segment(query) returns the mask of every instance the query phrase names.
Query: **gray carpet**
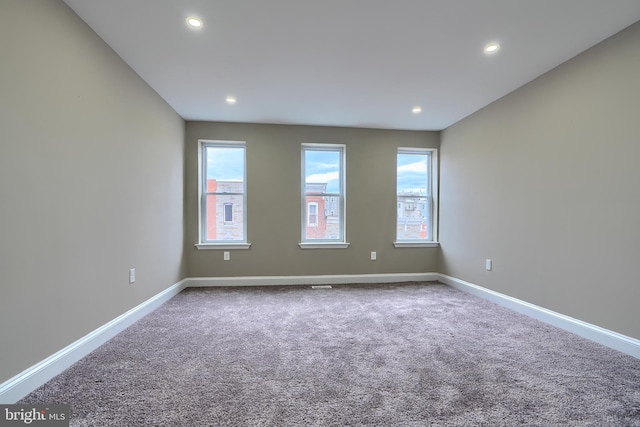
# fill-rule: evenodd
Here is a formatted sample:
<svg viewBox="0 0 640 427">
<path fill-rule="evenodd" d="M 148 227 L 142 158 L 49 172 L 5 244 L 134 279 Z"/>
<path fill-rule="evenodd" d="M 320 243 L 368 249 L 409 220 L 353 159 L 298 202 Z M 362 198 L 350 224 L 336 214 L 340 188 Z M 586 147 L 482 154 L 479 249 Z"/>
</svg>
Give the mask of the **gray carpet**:
<svg viewBox="0 0 640 427">
<path fill-rule="evenodd" d="M 633 358 L 436 282 L 379 285 L 341 285 L 329 290 L 312 290 L 308 287 L 189 288 L 19 402 L 71 404 L 73 426 L 513 426 L 640 426 L 640 360 Z"/>
</svg>

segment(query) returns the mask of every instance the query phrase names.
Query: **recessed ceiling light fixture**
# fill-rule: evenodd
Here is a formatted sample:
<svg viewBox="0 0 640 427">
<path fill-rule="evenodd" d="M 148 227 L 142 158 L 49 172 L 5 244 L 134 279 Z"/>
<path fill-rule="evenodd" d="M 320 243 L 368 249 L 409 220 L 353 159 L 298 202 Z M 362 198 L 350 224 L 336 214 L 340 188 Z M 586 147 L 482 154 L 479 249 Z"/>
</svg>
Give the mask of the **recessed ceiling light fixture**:
<svg viewBox="0 0 640 427">
<path fill-rule="evenodd" d="M 500 44 L 495 42 L 487 44 L 484 48 L 484 53 L 487 54 L 492 54 L 497 52 L 500 48 Z"/>
<path fill-rule="evenodd" d="M 236 104 L 237 101 L 235 97 L 231 96 L 227 96 L 226 99 L 227 104 L 234 105 L 232 104 Z"/>
<path fill-rule="evenodd" d="M 412 113 L 415 114 L 420 114 L 422 112 L 422 108 L 419 106 L 415 106 L 414 108 L 413 106 Z"/>
<path fill-rule="evenodd" d="M 187 23 L 191 28 L 198 29 L 202 27 L 202 22 L 199 18 L 193 17 L 188 17 L 186 20 Z"/>
</svg>

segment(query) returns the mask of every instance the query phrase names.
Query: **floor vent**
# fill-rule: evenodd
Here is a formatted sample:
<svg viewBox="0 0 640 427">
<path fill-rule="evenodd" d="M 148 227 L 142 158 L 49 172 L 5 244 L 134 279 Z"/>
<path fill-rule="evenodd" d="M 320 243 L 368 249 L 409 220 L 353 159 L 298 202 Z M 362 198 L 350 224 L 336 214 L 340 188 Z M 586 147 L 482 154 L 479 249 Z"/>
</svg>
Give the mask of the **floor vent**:
<svg viewBox="0 0 640 427">
<path fill-rule="evenodd" d="M 332 286 L 330 285 L 312 285 L 312 289 L 332 289 Z"/>
</svg>

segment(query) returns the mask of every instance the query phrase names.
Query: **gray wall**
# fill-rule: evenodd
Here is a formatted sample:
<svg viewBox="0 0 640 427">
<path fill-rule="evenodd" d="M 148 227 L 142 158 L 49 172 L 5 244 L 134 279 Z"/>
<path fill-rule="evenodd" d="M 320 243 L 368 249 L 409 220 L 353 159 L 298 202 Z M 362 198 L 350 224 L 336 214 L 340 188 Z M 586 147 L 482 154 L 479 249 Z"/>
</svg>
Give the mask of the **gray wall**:
<svg viewBox="0 0 640 427">
<path fill-rule="evenodd" d="M 350 274 L 416 272 L 434 272 L 437 265 L 437 248 L 394 248 L 396 204 L 395 193 L 396 147 L 438 147 L 440 133 L 302 126 L 242 124 L 201 122 L 186 122 L 186 233 L 187 275 L 191 277 Z M 238 140 L 247 142 L 248 239 L 252 245 L 250 249 L 232 251 L 230 261 L 223 261 L 223 252 L 218 250 L 197 250 L 194 246 L 197 241 L 197 159 L 198 139 Z M 320 142 L 346 144 L 346 229 L 347 241 L 352 245 L 347 249 L 300 249 L 301 211 L 300 193 L 301 143 Z M 370 261 L 370 251 L 377 251 L 378 261 Z"/>
<path fill-rule="evenodd" d="M 441 239 L 440 272 L 513 296 L 567 315 L 640 339 L 640 177 L 640 24 L 636 24 L 444 131 L 441 142 Z M 493 258 L 494 271 L 484 271 L 484 258 Z"/>
<path fill-rule="evenodd" d="M 184 121 L 60 0 L 3 0 L 0 6 L 0 383 L 17 374 L 185 277 L 183 258 L 183 199 Z M 128 269 L 136 267 L 138 279 L 134 285 L 128 285 Z"/>
</svg>

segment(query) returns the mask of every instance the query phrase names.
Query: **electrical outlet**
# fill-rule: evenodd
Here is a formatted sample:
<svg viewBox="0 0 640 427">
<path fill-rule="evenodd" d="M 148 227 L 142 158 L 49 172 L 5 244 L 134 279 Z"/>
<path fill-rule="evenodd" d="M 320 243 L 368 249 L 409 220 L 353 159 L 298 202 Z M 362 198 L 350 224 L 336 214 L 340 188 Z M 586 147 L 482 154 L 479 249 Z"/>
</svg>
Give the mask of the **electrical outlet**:
<svg viewBox="0 0 640 427">
<path fill-rule="evenodd" d="M 136 271 L 135 273 L 135 268 L 129 270 L 129 284 L 133 284 L 135 281 L 135 277 Z"/>
<path fill-rule="evenodd" d="M 224 260 L 226 261 L 230 260 L 230 253 L 229 251 L 225 251 L 223 257 Z"/>
<path fill-rule="evenodd" d="M 377 259 L 377 255 L 376 252 L 371 252 L 371 260 L 375 260 Z"/>
<path fill-rule="evenodd" d="M 492 260 L 490 259 L 486 259 L 485 262 L 485 268 L 487 271 L 491 271 L 492 269 Z"/>
</svg>

